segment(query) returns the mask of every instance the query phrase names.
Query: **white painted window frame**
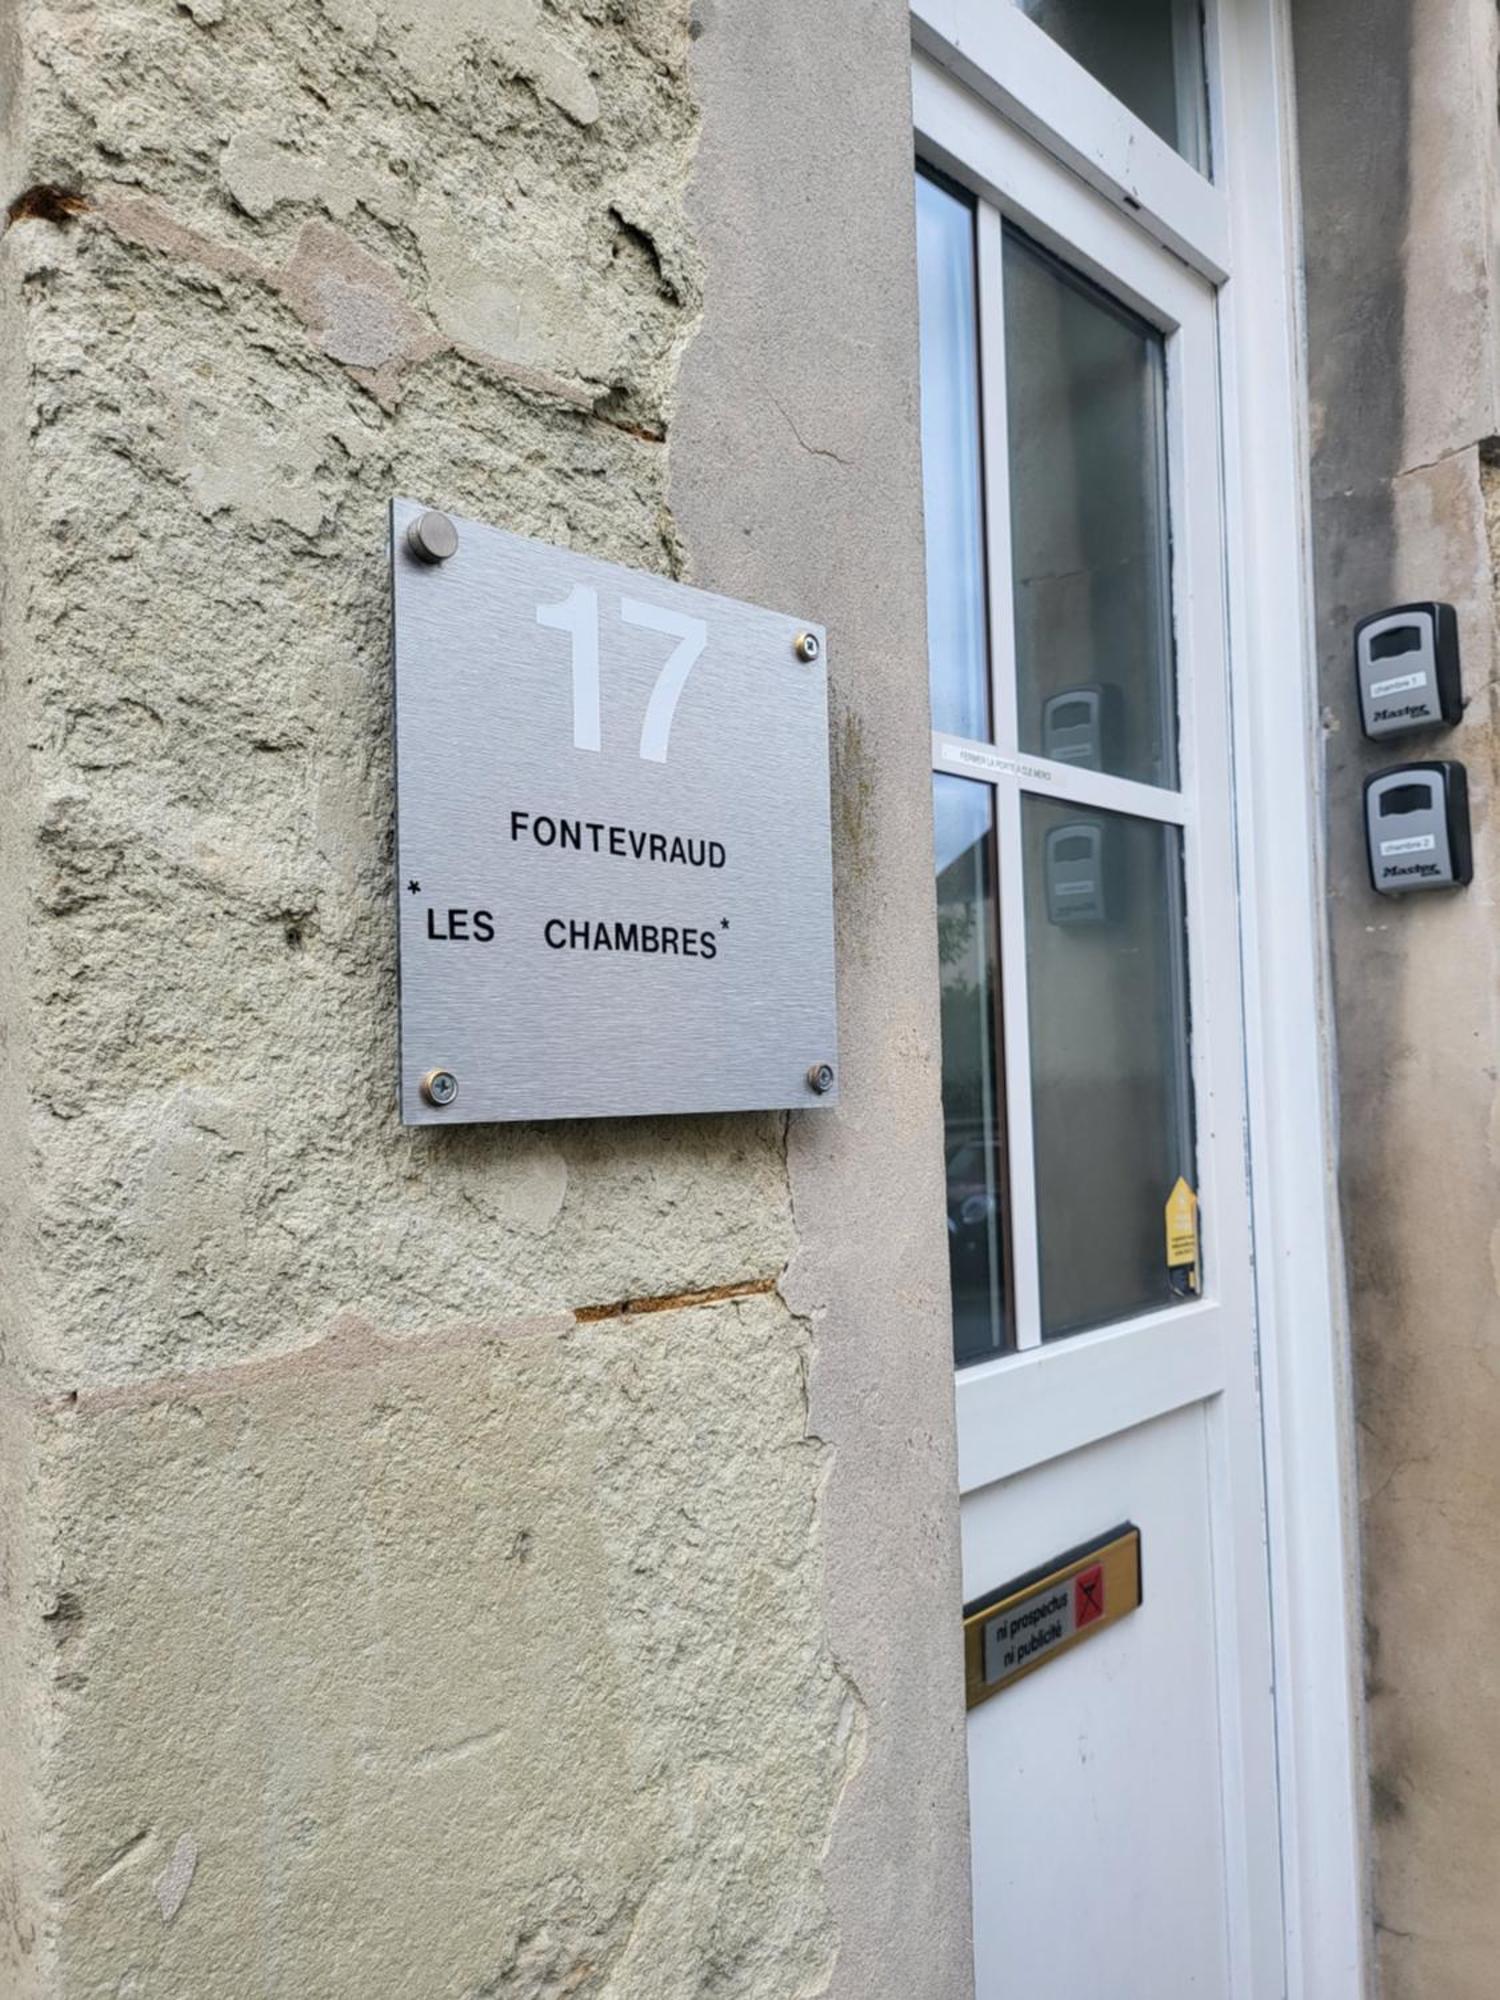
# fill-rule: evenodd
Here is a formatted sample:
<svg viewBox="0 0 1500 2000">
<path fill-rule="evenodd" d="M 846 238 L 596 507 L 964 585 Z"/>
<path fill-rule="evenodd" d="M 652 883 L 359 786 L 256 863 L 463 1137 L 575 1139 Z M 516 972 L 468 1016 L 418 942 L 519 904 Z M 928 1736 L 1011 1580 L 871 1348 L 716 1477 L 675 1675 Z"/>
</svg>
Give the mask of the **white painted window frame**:
<svg viewBox="0 0 1500 2000">
<path fill-rule="evenodd" d="M 1328 965 L 1323 908 L 1323 799 L 1315 681 L 1289 0 L 1211 0 L 1206 8 L 1215 180 L 1197 174 L 1019 11 L 1000 0 L 912 0 L 913 45 L 1218 288 L 1227 591 L 1252 1205 L 1271 1584 L 1287 1991 L 1292 2000 L 1344 2000 L 1370 1991 L 1358 1662 L 1358 1590 L 1347 1332 L 1337 1219 Z M 1174 1359 L 1188 1400 L 1202 1359 L 1183 1324 Z M 1127 1419 L 1136 1376 L 1121 1345 L 1116 1418 Z"/>
<path fill-rule="evenodd" d="M 923 156 L 970 186 L 975 195 L 993 736 L 987 742 L 937 730 L 932 739 L 933 770 L 991 786 L 997 823 L 1001 966 L 1021 969 L 1027 956 L 1021 817 L 1027 795 L 1176 826 L 1183 831 L 1193 1090 L 1198 1154 L 1196 1184 L 1208 1220 L 1202 1297 L 1121 1320 L 1100 1332 L 1102 1341 L 1133 1347 L 1139 1395 L 1161 1397 L 1147 1417 L 1177 1408 L 1195 1369 L 1179 1374 L 1171 1358 L 1194 1342 L 1201 1353 L 1219 1342 L 1218 1320 L 1249 1321 L 1249 1231 L 1243 1193 L 1243 1087 L 1236 917 L 1219 886 L 1233 879 L 1234 861 L 1226 802 L 1231 769 L 1217 348 L 1211 287 L 1064 172 L 1030 139 L 987 109 L 950 75 L 919 55 L 914 68 L 914 114 Z M 1172 622 L 1186 670 L 1174 678 L 1181 783 L 1170 788 L 1054 763 L 1019 746 L 1012 593 L 1002 279 L 1002 212 L 1161 331 L 1167 358 L 1166 458 L 1172 517 Z M 1030 1370 L 1014 1354 L 963 1369 L 959 1381 L 961 1490 L 969 1491 L 1037 1464 L 1032 1405 L 1053 1395 L 1043 1376 L 1090 1374 L 1100 1340 L 1049 1347 Z M 1015 1345 L 1022 1357 L 1042 1349 L 1027 982 L 1013 975 L 1002 980 Z M 1072 1451 L 1117 1429 L 1112 1395 L 1096 1397 L 1074 1384 Z"/>
<path fill-rule="evenodd" d="M 1230 230 L 1229 206 L 1220 187 L 1195 170 L 1009 0 L 911 0 L 913 39 L 917 49 L 933 58 L 984 101 L 1118 206 L 1146 221 L 1158 239 L 1216 284 L 1228 275 Z M 1218 70 L 1217 32 L 1211 7 L 1207 24 L 1211 79 Z M 1219 128 L 1217 88 L 1210 87 L 1210 128 Z"/>
</svg>

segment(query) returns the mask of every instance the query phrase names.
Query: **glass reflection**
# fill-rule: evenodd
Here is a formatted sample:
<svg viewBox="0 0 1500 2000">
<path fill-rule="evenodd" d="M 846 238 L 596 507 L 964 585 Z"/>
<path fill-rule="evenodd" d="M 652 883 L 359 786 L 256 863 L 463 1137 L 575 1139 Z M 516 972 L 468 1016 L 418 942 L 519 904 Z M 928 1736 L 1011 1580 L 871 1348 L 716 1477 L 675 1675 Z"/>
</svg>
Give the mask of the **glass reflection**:
<svg viewBox="0 0 1500 2000">
<path fill-rule="evenodd" d="M 1018 0 L 1024 12 L 1148 126 L 1200 171 L 1209 172 L 1209 155 L 1203 27 L 1200 0 Z"/>
<path fill-rule="evenodd" d="M 1180 828 L 1027 795 L 1022 802 L 1027 962 L 1043 1335 L 1052 1339 L 1170 1303 L 1177 1297 L 1165 1264 L 1165 1205 L 1179 1175 L 1195 1185 Z"/>
<path fill-rule="evenodd" d="M 1007 229 L 1003 253 L 1007 390 L 1019 734 L 1021 747 L 1057 760 L 1158 785 L 1177 784 L 1166 464 L 1164 343 L 1162 335 L 1014 230 Z"/>
<path fill-rule="evenodd" d="M 974 219 L 973 203 L 927 173 L 919 173 L 917 184 L 917 236 L 921 348 L 920 373 L 932 727 L 983 740 L 990 736 L 977 344 Z"/>
<path fill-rule="evenodd" d="M 998 1063 L 998 969 L 993 876 L 993 795 L 989 786 L 939 773 L 934 779 L 934 820 L 938 915 L 948 1231 L 956 1361 L 961 1367 L 1003 1351 L 1010 1343 L 1006 1293 L 1006 1224 L 1004 1130 Z"/>
</svg>

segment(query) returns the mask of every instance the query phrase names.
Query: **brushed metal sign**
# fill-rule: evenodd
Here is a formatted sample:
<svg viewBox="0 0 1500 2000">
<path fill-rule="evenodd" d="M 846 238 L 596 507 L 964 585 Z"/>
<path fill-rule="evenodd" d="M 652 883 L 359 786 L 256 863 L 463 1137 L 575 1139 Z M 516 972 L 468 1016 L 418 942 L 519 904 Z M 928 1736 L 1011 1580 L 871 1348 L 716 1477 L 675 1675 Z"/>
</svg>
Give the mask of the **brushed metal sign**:
<svg viewBox="0 0 1500 2000">
<path fill-rule="evenodd" d="M 837 1101 L 826 673 L 821 627 L 395 499 L 391 507 L 397 805 L 401 1116 L 408 1125 L 825 1106 Z"/>
</svg>

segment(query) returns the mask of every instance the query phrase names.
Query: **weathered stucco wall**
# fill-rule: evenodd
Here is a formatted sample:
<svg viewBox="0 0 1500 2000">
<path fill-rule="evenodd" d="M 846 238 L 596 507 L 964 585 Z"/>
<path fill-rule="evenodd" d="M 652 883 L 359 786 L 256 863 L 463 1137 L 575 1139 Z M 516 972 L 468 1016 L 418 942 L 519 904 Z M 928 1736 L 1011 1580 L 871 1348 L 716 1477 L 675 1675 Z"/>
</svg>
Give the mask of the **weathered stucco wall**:
<svg viewBox="0 0 1500 2000">
<path fill-rule="evenodd" d="M 831 1639 L 867 1704 L 860 1777 L 839 1808 L 827 1866 L 842 1942 L 831 1992 L 839 2000 L 960 2000 L 972 1990 L 952 1377 L 943 1162 L 917 359 L 913 166 L 907 14 L 884 0 L 709 0 L 694 53 L 704 120 L 691 217 L 706 263 L 704 322 L 685 363 L 672 455 L 672 501 L 699 583 L 764 602 L 782 594 L 827 616 L 832 714 L 843 1094 L 838 1118 L 793 1120 L 788 1163 L 799 1240 L 783 1292 L 818 1328 L 810 1387 L 812 1429 L 835 1446 L 824 1511 Z"/>
<path fill-rule="evenodd" d="M 1 1958 L 6 1995 L 559 1997 L 961 1993 L 963 1973 L 962 1712 L 935 1039 L 908 224 L 833 281 L 820 266 L 861 191 L 851 157 L 830 218 L 789 171 L 740 218 L 758 269 L 777 234 L 797 283 L 828 288 L 784 395 L 756 400 L 729 210 L 776 36 L 805 35 L 813 71 L 768 93 L 784 135 L 826 95 L 897 121 L 879 142 L 886 183 L 906 159 L 904 35 L 875 9 L 722 8 L 679 0 L 13 0 L 6 17 L 4 680 L 0 994 L 4 1015 L 4 1502 Z M 836 694 L 845 1100 L 839 1114 L 410 1133 L 396 1124 L 384 502 L 396 490 L 590 551 L 826 614 Z M 680 371 L 706 302 L 712 351 L 686 397 L 690 533 L 668 511 Z M 715 149 L 688 217 L 703 94 Z"/>
<path fill-rule="evenodd" d="M 1500 844 L 1493 820 L 1497 767 L 1495 481 L 1488 443 L 1496 431 L 1497 22 L 1489 0 L 1296 0 L 1305 214 L 1319 636 L 1328 764 L 1330 885 L 1339 1048 L 1343 1217 L 1348 1253 L 1359 1426 L 1376 1929 L 1385 2000 L 1491 2000 L 1500 1956 L 1500 1809 L 1483 1747 L 1500 1729 L 1500 1686 L 1491 1663 L 1500 1616 L 1500 1574 L 1491 1547 L 1500 1494 L 1494 1439 L 1500 1417 Z M 1427 756 L 1460 758 L 1468 767 L 1475 834 L 1475 884 L 1466 893 L 1389 902 L 1368 888 L 1360 816 L 1361 780 L 1383 764 Z M 1389 603 L 1426 598 L 1453 601 L 1462 629 L 1466 715 L 1452 734 L 1374 746 L 1361 737 L 1352 681 L 1351 625 Z"/>
</svg>

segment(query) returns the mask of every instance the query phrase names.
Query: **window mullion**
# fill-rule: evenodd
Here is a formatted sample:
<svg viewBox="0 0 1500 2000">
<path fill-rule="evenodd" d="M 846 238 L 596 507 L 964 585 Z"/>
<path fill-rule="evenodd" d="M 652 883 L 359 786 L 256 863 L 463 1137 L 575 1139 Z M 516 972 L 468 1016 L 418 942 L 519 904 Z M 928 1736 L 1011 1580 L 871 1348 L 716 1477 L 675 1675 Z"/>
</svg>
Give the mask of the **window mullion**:
<svg viewBox="0 0 1500 2000">
<path fill-rule="evenodd" d="M 1042 1326 L 1028 991 L 1021 789 L 1015 779 L 1001 779 L 995 785 L 999 953 L 1010 1207 L 1011 1288 L 1014 1316 L 1014 1344 L 1019 1351 L 1041 1345 Z"/>
<path fill-rule="evenodd" d="M 1004 1068 L 1009 1210 L 1010 1286 L 1014 1345 L 1023 1351 L 1041 1344 L 1041 1321 L 1026 960 L 1020 787 L 1013 777 L 1001 774 L 995 781 L 995 827 L 1000 979 L 1000 1056 Z M 1004 312 L 1003 221 L 998 207 L 982 200 L 976 206 L 976 247 L 985 532 L 993 744 L 1002 755 L 1019 754 Z"/>
</svg>

